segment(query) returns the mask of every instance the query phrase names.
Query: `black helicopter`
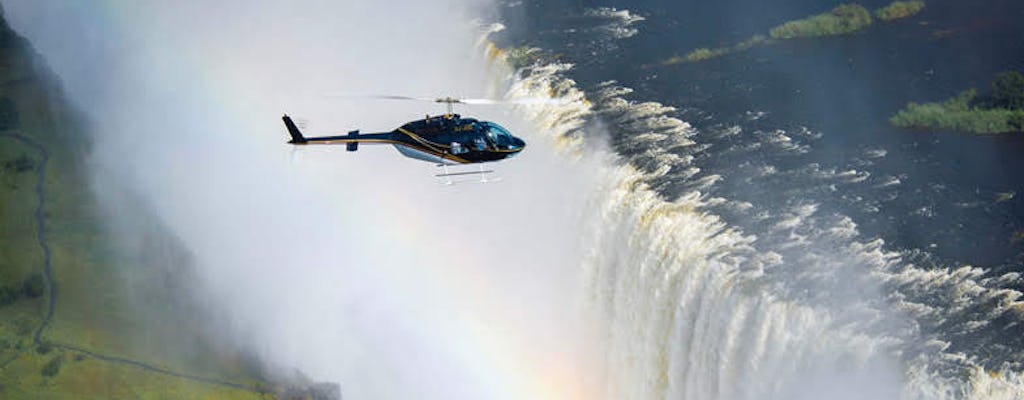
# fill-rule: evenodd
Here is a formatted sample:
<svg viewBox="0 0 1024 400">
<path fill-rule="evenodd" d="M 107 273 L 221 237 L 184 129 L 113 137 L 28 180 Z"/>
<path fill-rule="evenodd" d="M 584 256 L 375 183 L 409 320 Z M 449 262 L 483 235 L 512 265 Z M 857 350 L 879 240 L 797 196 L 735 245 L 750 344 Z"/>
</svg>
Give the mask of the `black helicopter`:
<svg viewBox="0 0 1024 400">
<path fill-rule="evenodd" d="M 305 137 L 287 114 L 282 117 L 291 139 L 288 143 L 295 145 L 326 144 L 345 144 L 347 151 L 356 151 L 360 143 L 377 144 L 392 144 L 403 156 L 434 163 L 440 166 L 483 163 L 499 161 L 516 155 L 524 149 L 526 144 L 523 140 L 512 135 L 506 129 L 494 122 L 482 121 L 472 118 L 464 118 L 452 111 L 453 104 L 491 104 L 496 101 L 480 99 L 459 99 L 447 97 L 431 100 L 440 103 L 447 103 L 449 112 L 442 115 L 409 122 L 390 132 L 360 134 L 358 130 L 350 131 L 347 135 L 312 137 Z M 477 172 L 461 172 L 449 174 L 447 170 L 438 176 L 446 176 L 494 172 L 481 169 Z M 426 99 L 397 96 L 387 96 L 384 98 L 395 99 L 426 100 Z"/>
</svg>

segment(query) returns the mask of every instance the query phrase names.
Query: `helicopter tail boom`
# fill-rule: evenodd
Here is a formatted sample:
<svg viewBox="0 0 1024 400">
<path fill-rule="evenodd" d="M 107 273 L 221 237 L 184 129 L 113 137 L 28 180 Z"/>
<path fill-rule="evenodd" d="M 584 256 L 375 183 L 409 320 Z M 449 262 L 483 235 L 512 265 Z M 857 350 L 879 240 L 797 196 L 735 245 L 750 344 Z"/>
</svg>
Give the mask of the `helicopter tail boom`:
<svg viewBox="0 0 1024 400">
<path fill-rule="evenodd" d="M 357 151 L 360 142 L 373 143 L 387 143 L 391 144 L 398 143 L 393 137 L 393 133 L 380 133 L 360 134 L 359 130 L 350 131 L 347 135 L 337 136 L 305 137 L 293 121 L 288 115 L 284 115 L 282 119 L 289 133 L 291 139 L 288 143 L 296 145 L 319 144 L 327 145 L 346 144 L 346 151 Z"/>
</svg>

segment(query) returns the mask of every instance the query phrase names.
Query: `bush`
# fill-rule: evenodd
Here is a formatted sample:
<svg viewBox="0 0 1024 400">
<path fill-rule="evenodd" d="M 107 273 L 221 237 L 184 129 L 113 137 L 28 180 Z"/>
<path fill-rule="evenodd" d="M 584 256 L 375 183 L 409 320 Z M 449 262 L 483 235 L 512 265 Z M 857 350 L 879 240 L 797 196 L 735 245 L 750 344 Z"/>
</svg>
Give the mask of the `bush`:
<svg viewBox="0 0 1024 400">
<path fill-rule="evenodd" d="M 13 100 L 7 97 L 0 98 L 0 130 L 4 130 L 16 128 L 18 126 L 19 120 L 16 105 Z"/>
<path fill-rule="evenodd" d="M 1008 71 L 997 75 L 991 85 L 992 91 L 991 97 L 994 107 L 1015 110 L 1024 109 L 1024 76 L 1016 71 Z"/>
<path fill-rule="evenodd" d="M 29 171 L 35 168 L 35 163 L 32 158 L 24 154 L 21 154 L 15 159 L 3 162 L 0 166 L 6 171 L 20 173 Z"/>
<path fill-rule="evenodd" d="M 898 112 L 890 118 L 890 122 L 895 126 L 907 128 L 930 128 L 945 129 L 975 133 L 1001 133 L 1019 131 L 1020 127 L 1013 125 L 1024 121 L 1024 111 L 1017 111 L 999 108 L 991 109 L 985 109 L 972 106 L 976 96 L 976 91 L 972 89 L 962 93 L 958 96 L 942 103 L 927 103 L 923 104 L 909 103 L 905 109 Z"/>
<path fill-rule="evenodd" d="M 29 276 L 22 284 L 22 294 L 28 298 L 37 298 L 42 296 L 44 292 L 44 279 L 41 273 L 36 272 Z"/>
<path fill-rule="evenodd" d="M 15 331 L 16 335 L 21 336 L 27 336 L 32 333 L 36 326 L 33 319 L 28 317 L 20 317 L 15 320 Z"/>
<path fill-rule="evenodd" d="M 720 48 L 713 49 L 703 48 L 699 48 L 692 51 L 685 56 L 684 60 L 688 62 L 693 62 L 702 61 L 713 58 L 722 56 L 728 53 L 728 49 Z"/>
<path fill-rule="evenodd" d="M 506 59 L 513 68 L 521 68 L 530 65 L 536 61 L 536 57 L 535 53 L 540 50 L 528 46 L 520 46 L 505 49 Z"/>
<path fill-rule="evenodd" d="M 914 15 L 920 12 L 925 6 L 924 1 L 913 0 L 911 1 L 895 1 L 884 7 L 875 11 L 875 15 L 880 19 L 884 21 L 889 21 L 906 18 Z"/>
<path fill-rule="evenodd" d="M 42 340 L 36 348 L 36 352 L 39 354 L 47 354 L 49 353 L 53 350 L 53 346 L 47 342 L 43 341 Z"/>
<path fill-rule="evenodd" d="M 820 14 L 799 20 L 790 21 L 771 29 L 769 33 L 772 38 L 779 39 L 788 39 L 802 37 L 813 37 L 839 35 L 852 33 L 870 26 L 872 22 L 870 12 L 861 5 L 853 3 L 854 4 L 843 4 L 836 7 L 828 13 Z"/>
<path fill-rule="evenodd" d="M 727 55 L 734 52 L 744 51 L 756 46 L 768 43 L 768 38 L 762 35 L 756 35 L 731 47 L 707 48 L 698 48 L 690 52 L 681 58 L 677 56 L 670 59 L 663 64 L 667 65 L 676 64 L 682 62 L 698 62 Z"/>
<path fill-rule="evenodd" d="M 1009 124 L 1012 129 L 1017 132 L 1024 132 L 1024 111 L 1017 110 L 1009 119 Z"/>
<path fill-rule="evenodd" d="M 20 291 L 10 287 L 2 286 L 0 289 L 0 306 L 5 306 L 13 303 L 19 300 L 21 293 Z"/>
<path fill-rule="evenodd" d="M 733 47 L 733 50 L 740 51 L 746 50 L 755 46 L 764 44 L 768 42 L 768 38 L 762 35 L 755 35 L 748 39 L 739 43 Z"/>
<path fill-rule="evenodd" d="M 58 374 L 62 364 L 63 360 L 62 355 L 56 355 L 45 364 L 41 371 L 41 375 L 48 378 L 54 377 Z"/>
</svg>

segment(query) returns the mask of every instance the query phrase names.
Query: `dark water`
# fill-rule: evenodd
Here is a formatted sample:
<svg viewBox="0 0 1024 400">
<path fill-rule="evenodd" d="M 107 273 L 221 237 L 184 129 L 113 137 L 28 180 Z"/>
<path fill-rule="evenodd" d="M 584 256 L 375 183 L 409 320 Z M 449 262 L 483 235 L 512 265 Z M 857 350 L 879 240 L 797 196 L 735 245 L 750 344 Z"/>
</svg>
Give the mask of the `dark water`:
<svg viewBox="0 0 1024 400">
<path fill-rule="evenodd" d="M 537 46 L 558 54 L 575 65 L 572 75 L 586 89 L 611 79 L 636 91 L 627 98 L 637 101 L 656 101 L 679 109 L 678 117 L 697 127 L 697 139 L 713 146 L 695 157 L 701 169 L 723 175 L 724 180 L 714 187 L 714 194 L 733 199 L 780 205 L 813 198 L 824 210 L 851 216 L 864 236 L 881 238 L 898 249 L 924 249 L 941 259 L 1004 270 L 1024 261 L 1024 241 L 1012 239 L 1024 226 L 1024 135 L 981 136 L 952 132 L 909 131 L 891 127 L 886 119 L 910 101 L 939 101 L 972 87 L 984 90 L 995 73 L 1024 67 L 1024 4 L 1012 1 L 931 1 L 920 15 L 894 23 L 875 22 L 871 28 L 850 36 L 786 41 L 698 63 L 660 66 L 660 62 L 699 47 L 729 46 L 788 20 L 826 11 L 835 5 L 813 1 L 760 2 L 735 0 L 719 2 L 642 1 L 625 3 L 573 1 L 527 2 L 506 8 L 509 29 L 502 38 L 508 44 Z M 801 143 L 810 147 L 805 154 L 778 155 L 725 151 L 733 144 L 715 137 L 714 131 L 738 124 L 745 132 L 808 129 L 816 136 Z M 821 169 L 854 170 L 871 174 L 862 184 L 817 193 L 816 182 L 748 179 L 737 166 L 746 162 L 769 163 L 783 172 L 816 163 Z M 604 37 L 599 27 L 609 20 L 586 17 L 587 11 L 602 7 L 626 9 L 646 19 L 631 25 L 638 33 L 622 40 Z M 662 189 L 669 198 L 686 188 L 667 185 Z M 862 2 L 869 10 L 888 4 L 883 1 Z M 891 178 L 900 180 L 895 187 L 877 188 Z M 764 116 L 753 121 L 749 112 L 764 112 Z"/>
</svg>

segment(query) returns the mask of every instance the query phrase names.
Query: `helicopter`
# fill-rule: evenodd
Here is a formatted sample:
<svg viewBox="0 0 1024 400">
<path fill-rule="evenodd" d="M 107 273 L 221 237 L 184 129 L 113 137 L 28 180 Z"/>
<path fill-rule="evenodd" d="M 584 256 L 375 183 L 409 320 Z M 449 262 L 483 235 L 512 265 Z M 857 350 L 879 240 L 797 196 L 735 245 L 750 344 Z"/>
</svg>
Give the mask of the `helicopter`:
<svg viewBox="0 0 1024 400">
<path fill-rule="evenodd" d="M 479 164 L 499 161 L 518 155 L 526 146 L 525 141 L 512 135 L 509 131 L 497 123 L 464 117 L 453 112 L 453 104 L 494 104 L 499 101 L 483 99 L 460 99 L 449 97 L 430 99 L 396 96 L 381 96 L 390 99 L 427 100 L 448 105 L 447 113 L 433 117 L 428 114 L 426 118 L 409 122 L 389 132 L 361 133 L 357 130 L 351 131 L 346 135 L 310 137 L 304 136 L 292 119 L 286 113 L 282 118 L 291 138 L 287 143 L 294 145 L 333 145 L 346 144 L 346 151 L 357 151 L 360 143 L 373 144 L 392 144 L 403 156 L 433 163 L 445 169 L 443 173 L 434 176 L 441 177 L 475 174 L 480 174 L 483 182 L 485 174 L 494 172 L 480 167 L 478 171 L 449 173 L 447 165 Z"/>
</svg>

